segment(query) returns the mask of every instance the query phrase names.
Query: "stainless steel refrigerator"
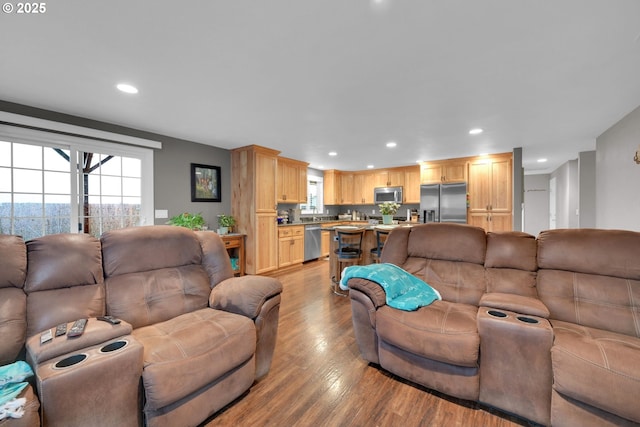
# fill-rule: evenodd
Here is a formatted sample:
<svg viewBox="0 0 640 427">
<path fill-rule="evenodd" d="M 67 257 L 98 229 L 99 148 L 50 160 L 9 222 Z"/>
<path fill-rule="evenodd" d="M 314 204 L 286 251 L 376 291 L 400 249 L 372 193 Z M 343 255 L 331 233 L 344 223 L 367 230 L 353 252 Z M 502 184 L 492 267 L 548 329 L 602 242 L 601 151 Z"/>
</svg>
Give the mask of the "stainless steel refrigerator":
<svg viewBox="0 0 640 427">
<path fill-rule="evenodd" d="M 444 222 L 467 223 L 467 187 L 466 183 L 450 183 L 446 184 L 442 184 L 422 185 L 420 196 L 420 213 L 422 222 Z"/>
</svg>

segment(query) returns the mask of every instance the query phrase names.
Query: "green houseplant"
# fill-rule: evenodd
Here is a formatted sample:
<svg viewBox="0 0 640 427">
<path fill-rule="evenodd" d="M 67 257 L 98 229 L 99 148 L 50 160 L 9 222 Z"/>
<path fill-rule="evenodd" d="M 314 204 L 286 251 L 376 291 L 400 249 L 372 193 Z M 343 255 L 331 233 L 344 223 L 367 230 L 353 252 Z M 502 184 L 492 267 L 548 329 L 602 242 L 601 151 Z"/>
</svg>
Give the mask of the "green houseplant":
<svg viewBox="0 0 640 427">
<path fill-rule="evenodd" d="M 194 230 L 202 230 L 205 224 L 205 221 L 200 213 L 194 214 L 186 212 L 175 216 L 171 218 L 167 222 L 167 224 L 176 226 L 180 226 L 188 228 Z"/>
<path fill-rule="evenodd" d="M 397 212 L 400 207 L 400 204 L 393 202 L 385 202 L 378 205 L 383 218 L 383 224 L 393 224 L 393 215 Z"/>
<path fill-rule="evenodd" d="M 218 234 L 227 234 L 229 230 L 229 228 L 234 226 L 236 223 L 235 218 L 231 215 L 227 215 L 223 214 L 218 216 L 218 223 L 219 225 Z"/>
</svg>

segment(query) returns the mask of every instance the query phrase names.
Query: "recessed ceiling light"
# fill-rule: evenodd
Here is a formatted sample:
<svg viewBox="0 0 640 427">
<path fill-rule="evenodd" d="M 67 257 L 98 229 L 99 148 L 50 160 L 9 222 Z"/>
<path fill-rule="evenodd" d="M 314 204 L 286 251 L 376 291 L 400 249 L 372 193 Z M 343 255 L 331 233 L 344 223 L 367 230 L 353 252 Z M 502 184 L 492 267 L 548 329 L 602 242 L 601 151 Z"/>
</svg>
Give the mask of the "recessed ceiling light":
<svg viewBox="0 0 640 427">
<path fill-rule="evenodd" d="M 375 166 L 370 164 L 366 166 L 368 169 L 373 169 L 374 167 Z"/>
<path fill-rule="evenodd" d="M 396 147 L 397 145 L 397 143 L 393 141 L 390 141 L 386 143 L 386 147 L 391 148 Z"/>
<path fill-rule="evenodd" d="M 337 156 L 337 152 L 333 151 L 332 151 L 327 154 L 330 156 Z"/>
<path fill-rule="evenodd" d="M 117 89 L 123 92 L 131 94 L 135 94 L 138 93 L 138 89 L 135 87 L 129 84 L 123 83 L 117 84 Z"/>
<path fill-rule="evenodd" d="M 537 160 L 537 162 L 542 163 L 547 162 L 547 159 L 545 158 L 541 158 Z"/>
<path fill-rule="evenodd" d="M 469 134 L 473 135 L 477 135 L 482 133 L 483 131 L 483 129 L 479 128 L 474 128 L 469 131 Z"/>
</svg>

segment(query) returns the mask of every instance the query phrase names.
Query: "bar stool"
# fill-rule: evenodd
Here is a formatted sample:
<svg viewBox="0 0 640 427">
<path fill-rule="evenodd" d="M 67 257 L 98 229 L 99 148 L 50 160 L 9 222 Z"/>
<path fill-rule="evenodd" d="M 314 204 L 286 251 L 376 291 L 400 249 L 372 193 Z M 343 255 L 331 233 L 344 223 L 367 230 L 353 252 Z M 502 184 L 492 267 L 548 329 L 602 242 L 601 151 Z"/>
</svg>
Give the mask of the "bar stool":
<svg viewBox="0 0 640 427">
<path fill-rule="evenodd" d="M 388 236 L 390 230 L 386 229 L 375 228 L 377 245 L 371 249 L 371 256 L 375 263 L 379 263 L 381 255 L 382 250 Z"/>
<path fill-rule="evenodd" d="M 332 290 L 336 295 L 343 296 L 347 296 L 346 293 L 340 292 L 339 288 L 340 276 L 343 270 L 346 266 L 359 264 L 362 258 L 362 242 L 365 231 L 365 228 L 340 228 L 336 227 L 335 231 L 338 239 L 338 248 L 334 251 L 338 262 L 337 277 L 332 277 Z"/>
</svg>

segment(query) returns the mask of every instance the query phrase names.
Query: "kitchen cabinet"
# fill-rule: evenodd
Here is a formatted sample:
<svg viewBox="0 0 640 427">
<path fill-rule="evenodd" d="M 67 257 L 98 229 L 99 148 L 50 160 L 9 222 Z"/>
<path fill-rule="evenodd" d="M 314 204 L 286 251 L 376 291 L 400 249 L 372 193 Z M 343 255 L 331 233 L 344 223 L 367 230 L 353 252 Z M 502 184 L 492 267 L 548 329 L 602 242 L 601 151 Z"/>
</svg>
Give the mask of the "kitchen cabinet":
<svg viewBox="0 0 640 427">
<path fill-rule="evenodd" d="M 333 227 L 342 223 L 343 222 L 332 222 L 328 223 L 322 223 L 321 240 L 321 256 L 325 257 L 329 255 L 331 246 L 330 237 L 330 231 L 324 229 L 327 228 Z"/>
<path fill-rule="evenodd" d="M 235 234 L 235 233 L 220 236 L 230 257 L 232 266 L 234 270 L 234 274 L 238 276 L 243 276 L 245 273 L 245 255 L 244 244 L 245 236 L 242 234 Z"/>
<path fill-rule="evenodd" d="M 440 183 L 463 182 L 467 182 L 466 167 L 466 161 L 456 160 L 446 160 L 448 161 L 431 162 L 421 163 L 421 184 L 435 184 Z"/>
<path fill-rule="evenodd" d="M 354 204 L 353 195 L 354 197 L 354 174 L 347 172 L 342 172 L 340 175 L 340 191 L 339 204 L 344 204 L 349 205 Z"/>
<path fill-rule="evenodd" d="M 278 151 L 255 145 L 252 145 L 231 150 L 231 206 L 232 214 L 236 219 L 236 227 L 238 232 L 246 235 L 245 242 L 245 271 L 249 274 L 260 274 L 275 270 L 278 266 L 278 251 L 276 185 L 277 157 Z"/>
<path fill-rule="evenodd" d="M 420 166 L 413 166 L 405 168 L 404 175 L 403 196 L 405 204 L 420 204 Z"/>
<path fill-rule="evenodd" d="M 304 259 L 304 226 L 287 226 L 278 228 L 278 267 L 281 268 L 297 264 L 302 263 Z"/>
<path fill-rule="evenodd" d="M 353 190 L 353 204 L 373 204 L 374 202 L 375 173 L 367 172 L 354 173 Z"/>
<path fill-rule="evenodd" d="M 381 170 L 374 172 L 374 187 L 387 187 L 404 186 L 405 182 L 405 173 L 404 168 L 393 168 L 395 169 Z"/>
<path fill-rule="evenodd" d="M 307 171 L 308 163 L 282 157 L 278 157 L 277 162 L 277 201 L 287 203 L 305 203 L 307 199 Z"/>
<path fill-rule="evenodd" d="M 486 212 L 484 213 L 470 213 L 468 217 L 468 224 L 484 228 L 486 232 L 507 231 L 512 231 L 512 214 L 508 213 L 498 213 Z"/>
<path fill-rule="evenodd" d="M 335 170 L 325 170 L 323 176 L 323 199 L 325 205 L 339 205 L 341 198 L 341 176 L 339 171 Z"/>
<path fill-rule="evenodd" d="M 468 168 L 469 218 L 469 223 L 475 223 L 482 226 L 488 231 L 508 231 L 512 229 L 512 157 L 510 153 L 506 154 L 477 158 L 470 161 Z"/>
</svg>

